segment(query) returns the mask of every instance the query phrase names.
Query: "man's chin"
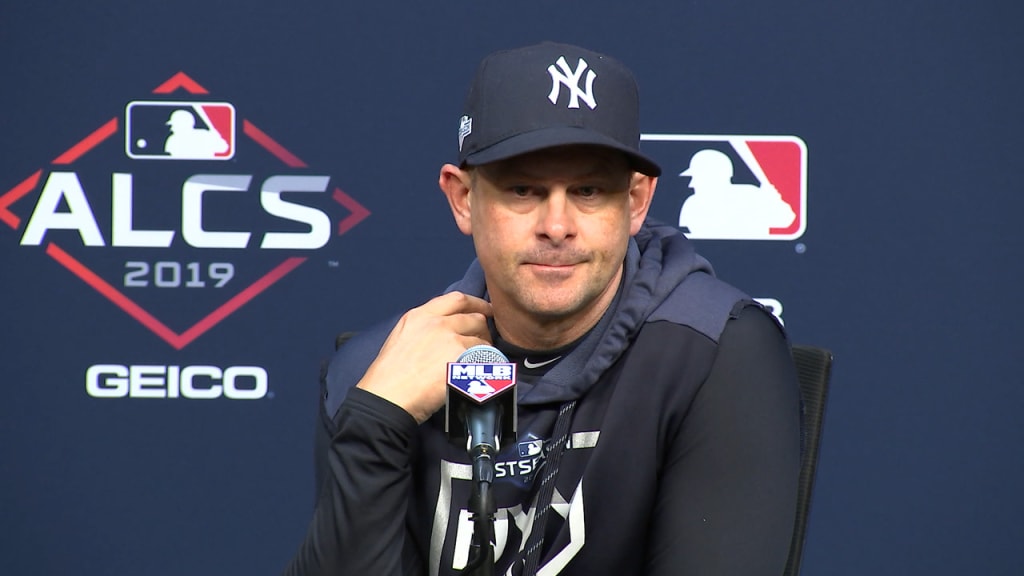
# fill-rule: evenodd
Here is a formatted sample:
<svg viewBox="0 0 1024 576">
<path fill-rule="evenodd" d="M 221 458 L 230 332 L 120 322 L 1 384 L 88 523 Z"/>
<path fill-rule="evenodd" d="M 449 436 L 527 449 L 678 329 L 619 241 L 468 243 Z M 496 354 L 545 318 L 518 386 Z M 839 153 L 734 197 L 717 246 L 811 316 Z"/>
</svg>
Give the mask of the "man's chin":
<svg viewBox="0 0 1024 576">
<path fill-rule="evenodd" d="M 558 321 L 576 315 L 580 310 L 580 302 L 573 300 L 569 301 L 549 301 L 539 302 L 535 301 L 527 303 L 523 308 L 531 315 L 543 321 Z"/>
</svg>

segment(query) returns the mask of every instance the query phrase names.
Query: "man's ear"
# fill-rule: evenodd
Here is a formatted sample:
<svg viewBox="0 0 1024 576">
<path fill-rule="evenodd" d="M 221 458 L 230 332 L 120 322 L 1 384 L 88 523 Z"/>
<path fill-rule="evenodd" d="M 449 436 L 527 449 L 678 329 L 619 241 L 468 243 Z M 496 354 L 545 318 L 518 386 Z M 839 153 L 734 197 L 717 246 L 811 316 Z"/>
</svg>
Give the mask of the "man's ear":
<svg viewBox="0 0 1024 576">
<path fill-rule="evenodd" d="M 470 173 L 452 164 L 446 164 L 441 167 L 439 178 L 439 186 L 447 199 L 458 227 L 462 233 L 468 235 L 472 235 L 470 196 L 472 178 Z"/>
<path fill-rule="evenodd" d="M 657 177 L 648 176 L 640 173 L 633 173 L 631 180 L 631 185 L 629 193 L 630 211 L 630 234 L 635 235 L 639 230 L 645 219 L 649 211 L 658 180 Z"/>
</svg>

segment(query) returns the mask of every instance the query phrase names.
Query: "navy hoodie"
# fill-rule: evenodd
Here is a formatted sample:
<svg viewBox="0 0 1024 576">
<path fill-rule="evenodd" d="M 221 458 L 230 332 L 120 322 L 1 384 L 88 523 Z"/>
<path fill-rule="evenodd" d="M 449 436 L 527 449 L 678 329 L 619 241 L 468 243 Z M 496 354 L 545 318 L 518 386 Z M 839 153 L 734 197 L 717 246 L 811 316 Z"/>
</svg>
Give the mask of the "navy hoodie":
<svg viewBox="0 0 1024 576">
<path fill-rule="evenodd" d="M 543 370 L 523 369 L 518 388 L 518 439 L 504 444 L 496 462 L 495 574 L 520 574 L 529 535 L 545 534 L 538 575 L 780 574 L 785 564 L 794 523 L 799 465 L 799 389 L 785 336 L 772 317 L 739 291 L 714 277 L 711 267 L 676 228 L 648 222 L 629 243 L 622 282 L 614 300 L 597 325 Z M 318 499 L 310 529 L 286 574 L 326 575 L 457 574 L 466 565 L 473 528 L 467 509 L 472 477 L 466 449 L 449 441 L 444 433 L 444 409 L 420 426 L 400 407 L 355 387 L 396 322 L 394 318 L 348 341 L 327 368 L 317 452 Z M 543 527 L 534 523 L 539 478 L 550 468 L 551 438 L 561 407 L 569 426 Z M 475 261 L 462 279 L 448 288 L 486 298 L 483 272 Z"/>
</svg>

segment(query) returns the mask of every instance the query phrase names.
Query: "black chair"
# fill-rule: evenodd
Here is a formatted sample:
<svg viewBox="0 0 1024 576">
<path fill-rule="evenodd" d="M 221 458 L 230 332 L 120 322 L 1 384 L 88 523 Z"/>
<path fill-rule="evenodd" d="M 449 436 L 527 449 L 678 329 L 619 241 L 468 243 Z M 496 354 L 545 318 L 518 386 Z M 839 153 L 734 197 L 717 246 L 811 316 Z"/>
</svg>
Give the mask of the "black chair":
<svg viewBox="0 0 1024 576">
<path fill-rule="evenodd" d="M 798 374 L 802 400 L 802 424 L 801 429 L 802 445 L 797 507 L 797 515 L 791 545 L 784 576 L 798 576 L 800 568 L 812 493 L 815 477 L 825 408 L 833 358 L 832 353 L 826 349 L 804 345 L 793 345 L 792 351 Z"/>
</svg>

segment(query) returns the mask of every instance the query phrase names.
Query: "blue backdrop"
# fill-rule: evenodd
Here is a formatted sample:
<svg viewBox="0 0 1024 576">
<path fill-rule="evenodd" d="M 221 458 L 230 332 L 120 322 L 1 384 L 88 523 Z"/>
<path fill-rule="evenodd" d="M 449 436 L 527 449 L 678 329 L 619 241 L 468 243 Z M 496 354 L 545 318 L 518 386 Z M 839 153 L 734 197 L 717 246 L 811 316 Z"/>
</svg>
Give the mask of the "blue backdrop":
<svg viewBox="0 0 1024 576">
<path fill-rule="evenodd" d="M 775 300 L 794 341 L 831 347 L 837 356 L 803 568 L 804 575 L 1024 573 L 1024 458 L 1023 330 L 1012 318 L 1014 291 L 1024 277 L 1024 243 L 1017 236 L 1024 198 L 1019 169 L 1024 154 L 1021 7 L 1011 1 L 709 2 L 145 2 L 9 2 L 0 7 L 0 320 L 3 331 L 0 389 L 0 573 L 138 575 L 272 574 L 283 568 L 305 531 L 312 505 L 311 444 L 319 362 L 331 354 L 334 335 L 423 302 L 461 274 L 472 255 L 470 242 L 457 233 L 436 183 L 438 166 L 454 158 L 462 97 L 478 60 L 489 51 L 548 39 L 576 43 L 614 55 L 634 69 L 641 85 L 644 149 L 665 166 L 652 214 L 675 223 L 689 188 L 682 173 L 695 150 L 720 149 L 734 162 L 738 183 L 772 179 L 802 222 L 758 240 L 696 240 L 722 277 L 756 296 Z M 175 160 L 161 150 L 165 118 L 176 109 L 190 110 L 197 125 L 223 134 L 227 151 L 206 160 Z"/>
</svg>

